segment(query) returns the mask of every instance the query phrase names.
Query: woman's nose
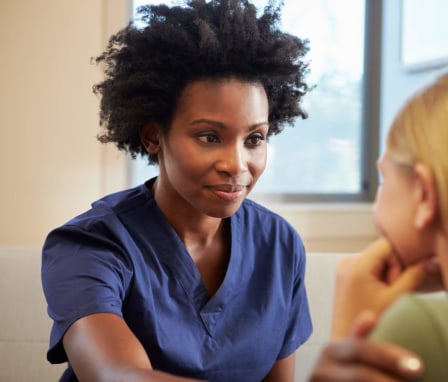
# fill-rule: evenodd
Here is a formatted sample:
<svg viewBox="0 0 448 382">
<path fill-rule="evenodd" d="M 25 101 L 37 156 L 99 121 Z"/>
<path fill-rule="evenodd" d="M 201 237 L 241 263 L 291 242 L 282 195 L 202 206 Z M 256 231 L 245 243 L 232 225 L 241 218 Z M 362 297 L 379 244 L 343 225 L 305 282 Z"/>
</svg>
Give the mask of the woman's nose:
<svg viewBox="0 0 448 382">
<path fill-rule="evenodd" d="M 232 176 L 239 174 L 247 170 L 247 156 L 244 149 L 238 145 L 229 145 L 224 148 L 219 155 L 221 155 L 216 162 L 215 167 L 219 172 L 223 172 L 227 173 Z"/>
</svg>

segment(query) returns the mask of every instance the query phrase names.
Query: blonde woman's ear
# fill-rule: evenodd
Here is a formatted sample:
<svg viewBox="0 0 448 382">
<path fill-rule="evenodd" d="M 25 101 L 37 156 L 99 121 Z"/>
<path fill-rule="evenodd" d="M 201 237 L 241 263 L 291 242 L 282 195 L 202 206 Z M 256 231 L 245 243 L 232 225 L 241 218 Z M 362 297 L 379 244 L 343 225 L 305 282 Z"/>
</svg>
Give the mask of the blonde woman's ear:
<svg viewBox="0 0 448 382">
<path fill-rule="evenodd" d="M 426 165 L 422 163 L 418 163 L 414 166 L 414 170 L 416 177 L 417 209 L 414 223 L 417 229 L 423 229 L 433 222 L 438 217 L 438 210 L 437 191 L 434 176 L 430 168 Z"/>
</svg>

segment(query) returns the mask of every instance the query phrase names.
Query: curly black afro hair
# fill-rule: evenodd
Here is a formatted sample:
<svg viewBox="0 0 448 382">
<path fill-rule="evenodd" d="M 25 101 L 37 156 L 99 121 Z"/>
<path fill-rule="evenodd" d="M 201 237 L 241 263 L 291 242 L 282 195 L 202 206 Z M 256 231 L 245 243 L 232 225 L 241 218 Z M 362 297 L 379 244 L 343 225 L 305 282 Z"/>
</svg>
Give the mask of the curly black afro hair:
<svg viewBox="0 0 448 382">
<path fill-rule="evenodd" d="M 300 104 L 302 97 L 310 88 L 303 80 L 309 70 L 308 65 L 303 59 L 308 51 L 308 41 L 280 31 L 278 27 L 282 3 L 275 5 L 272 1 L 265 7 L 262 15 L 257 16 L 257 8 L 246 0 L 187 0 L 183 6 L 147 5 L 139 8 L 138 13 L 145 26 L 141 28 L 137 22 L 130 22 L 127 27 L 111 37 L 104 53 L 96 58 L 96 62 L 105 64 L 105 80 L 94 86 L 94 93 L 101 95 L 100 110 L 100 121 L 103 131 L 97 138 L 103 143 L 114 142 L 120 150 L 128 151 L 132 157 L 148 155 L 149 163 L 157 163 L 157 157 L 148 154 L 140 140 L 139 130 L 150 122 L 158 123 L 166 134 L 179 98 L 186 85 L 196 80 L 236 78 L 245 81 L 262 83 L 266 92 L 269 105 L 269 136 L 280 132 L 286 123 L 292 124 L 297 116 L 307 117 Z"/>
</svg>

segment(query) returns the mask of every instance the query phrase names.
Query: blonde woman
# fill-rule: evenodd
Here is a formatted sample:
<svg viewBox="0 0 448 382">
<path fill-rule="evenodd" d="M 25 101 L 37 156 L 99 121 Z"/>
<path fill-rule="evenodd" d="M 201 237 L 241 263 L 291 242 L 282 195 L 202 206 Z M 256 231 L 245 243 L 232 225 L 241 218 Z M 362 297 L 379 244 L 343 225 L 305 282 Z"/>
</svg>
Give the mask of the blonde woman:
<svg viewBox="0 0 448 382">
<path fill-rule="evenodd" d="M 383 180 L 378 190 L 374 211 L 375 222 L 382 237 L 360 254 L 343 260 L 338 266 L 332 333 L 333 341 L 326 348 L 317 364 L 312 377 L 312 381 L 396 381 L 401 380 L 448 381 L 448 302 L 443 294 L 431 297 L 409 292 L 420 290 L 433 290 L 440 285 L 440 273 L 444 289 L 448 290 L 448 75 L 446 74 L 413 95 L 398 113 L 388 133 L 385 152 L 378 161 L 378 168 Z M 378 359 L 393 353 L 396 359 L 389 357 L 389 367 L 379 363 Z"/>
</svg>

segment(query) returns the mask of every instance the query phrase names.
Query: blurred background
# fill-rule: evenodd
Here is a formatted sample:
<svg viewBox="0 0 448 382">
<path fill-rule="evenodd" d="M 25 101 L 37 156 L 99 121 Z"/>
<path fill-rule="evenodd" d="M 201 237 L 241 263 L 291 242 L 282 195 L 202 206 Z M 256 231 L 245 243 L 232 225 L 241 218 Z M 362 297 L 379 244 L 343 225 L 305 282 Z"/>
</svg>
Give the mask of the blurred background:
<svg viewBox="0 0 448 382">
<path fill-rule="evenodd" d="M 295 0 L 285 2 L 283 25 L 291 33 L 310 40 L 310 82 L 317 85 L 304 104 L 311 117 L 271 139 L 268 168 L 252 196 L 285 216 L 300 232 L 309 251 L 355 252 L 377 235 L 370 215 L 376 184 L 375 161 L 392 118 L 407 96 L 445 70 L 448 57 L 448 24 L 441 19 L 448 11 L 448 3 L 441 0 L 364 1 L 360 0 Z M 133 161 L 114 147 L 97 143 L 96 136 L 99 130 L 98 101 L 91 87 L 102 78 L 101 70 L 90 59 L 103 51 L 109 36 L 127 24 L 141 0 L 80 0 L 76 1 L 40 0 L 13 1 L 0 0 L 0 168 L 1 178 L 0 201 L 0 246 L 41 246 L 48 231 L 89 208 L 91 202 L 106 194 L 137 184 L 151 176 L 156 169 L 148 168 L 142 159 Z M 256 4 L 262 7 L 264 2 L 257 0 Z"/>
</svg>

